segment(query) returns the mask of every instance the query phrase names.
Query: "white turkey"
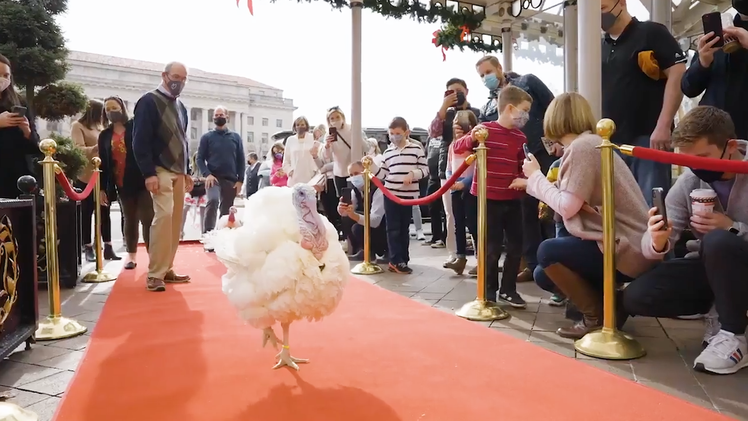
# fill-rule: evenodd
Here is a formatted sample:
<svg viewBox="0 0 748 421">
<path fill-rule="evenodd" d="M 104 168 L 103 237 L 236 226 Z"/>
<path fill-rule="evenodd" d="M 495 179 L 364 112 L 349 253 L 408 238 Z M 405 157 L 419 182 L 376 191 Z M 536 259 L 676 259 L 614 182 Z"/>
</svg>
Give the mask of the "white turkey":
<svg viewBox="0 0 748 421">
<path fill-rule="evenodd" d="M 221 217 L 217 222 L 215 228 L 219 230 L 224 228 L 228 228 L 232 229 L 241 227 L 243 223 L 239 220 L 238 220 L 236 216 L 237 212 L 237 208 L 233 206 L 229 209 L 229 214 Z"/>
<path fill-rule="evenodd" d="M 316 192 L 311 185 L 298 184 L 293 187 L 269 187 L 261 190 L 246 200 L 241 225 L 237 228 L 225 228 L 213 231 L 211 238 L 217 258 L 227 267 L 227 272 L 222 278 L 223 291 L 242 319 L 252 326 L 263 330 L 263 347 L 269 342 L 277 348 L 278 339 L 272 327 L 279 322 L 283 331 L 282 350 L 276 355 L 277 363 L 274 368 L 286 366 L 299 370 L 297 363 L 305 363 L 309 360 L 291 357 L 289 345 L 290 323 L 299 320 L 317 321 L 332 313 L 338 306 L 349 278 L 349 261 L 338 240 L 337 231 L 329 221 L 317 212 Z"/>
</svg>

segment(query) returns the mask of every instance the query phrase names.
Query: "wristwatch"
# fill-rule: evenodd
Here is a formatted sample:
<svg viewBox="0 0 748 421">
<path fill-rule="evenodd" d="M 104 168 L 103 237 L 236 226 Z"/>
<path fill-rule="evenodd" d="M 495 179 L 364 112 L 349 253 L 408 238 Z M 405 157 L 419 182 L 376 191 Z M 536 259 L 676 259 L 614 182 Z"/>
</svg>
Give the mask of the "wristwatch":
<svg viewBox="0 0 748 421">
<path fill-rule="evenodd" d="M 731 227 L 730 227 L 728 231 L 736 235 L 738 235 L 740 232 L 739 224 L 736 222 L 735 221 Z"/>
</svg>

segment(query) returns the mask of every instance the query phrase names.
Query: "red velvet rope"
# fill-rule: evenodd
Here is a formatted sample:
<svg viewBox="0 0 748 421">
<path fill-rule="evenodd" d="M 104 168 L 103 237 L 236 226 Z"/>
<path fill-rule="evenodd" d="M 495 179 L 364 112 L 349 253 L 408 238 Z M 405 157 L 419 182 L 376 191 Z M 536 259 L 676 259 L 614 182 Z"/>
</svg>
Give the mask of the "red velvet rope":
<svg viewBox="0 0 748 421">
<path fill-rule="evenodd" d="M 748 174 L 748 162 L 744 161 L 729 160 L 703 157 L 681 154 L 642 147 L 634 147 L 632 150 L 632 156 L 642 159 L 668 164 L 678 165 L 695 169 L 699 169 L 717 171 L 731 173 Z"/>
<path fill-rule="evenodd" d="M 432 202 L 445 194 L 460 177 L 465 170 L 470 167 L 474 158 L 468 157 L 439 190 L 426 197 L 415 199 L 403 199 L 398 197 L 393 193 L 384 187 L 382 181 L 372 175 L 371 180 L 383 193 L 388 198 L 399 205 L 408 206 L 424 205 Z"/>
<path fill-rule="evenodd" d="M 88 183 L 84 191 L 80 193 L 75 192 L 69 181 L 65 175 L 63 171 L 58 171 L 55 175 L 57 179 L 64 191 L 68 198 L 74 201 L 82 201 L 86 199 L 91 193 L 96 184 L 97 179 L 98 179 L 99 172 L 94 172 L 92 177 Z"/>
</svg>

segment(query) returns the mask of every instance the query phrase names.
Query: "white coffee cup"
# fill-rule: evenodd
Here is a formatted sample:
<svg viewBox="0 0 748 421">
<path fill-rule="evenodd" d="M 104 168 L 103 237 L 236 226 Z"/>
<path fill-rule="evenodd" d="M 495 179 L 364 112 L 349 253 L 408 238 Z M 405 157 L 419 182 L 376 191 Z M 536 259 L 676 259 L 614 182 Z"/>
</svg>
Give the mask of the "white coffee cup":
<svg viewBox="0 0 748 421">
<path fill-rule="evenodd" d="M 714 207 L 717 199 L 717 195 L 715 191 L 711 189 L 695 189 L 690 193 L 692 213 L 710 213 L 714 211 Z"/>
</svg>

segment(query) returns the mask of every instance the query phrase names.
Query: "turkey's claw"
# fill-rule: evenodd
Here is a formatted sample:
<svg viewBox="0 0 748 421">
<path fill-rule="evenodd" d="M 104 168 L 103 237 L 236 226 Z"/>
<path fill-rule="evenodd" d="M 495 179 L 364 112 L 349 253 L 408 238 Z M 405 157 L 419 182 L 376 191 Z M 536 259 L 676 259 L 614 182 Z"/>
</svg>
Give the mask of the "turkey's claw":
<svg viewBox="0 0 748 421">
<path fill-rule="evenodd" d="M 278 348 L 278 344 L 279 340 L 271 327 L 263 329 L 263 339 L 262 344 L 263 348 L 267 345 L 268 341 L 276 350 Z"/>
<path fill-rule="evenodd" d="M 309 362 L 309 359 L 304 359 L 296 358 L 291 356 L 289 348 L 284 346 L 280 352 L 275 357 L 279 359 L 273 369 L 277 369 L 286 366 L 298 371 L 300 367 L 296 364 L 304 364 Z"/>
</svg>

